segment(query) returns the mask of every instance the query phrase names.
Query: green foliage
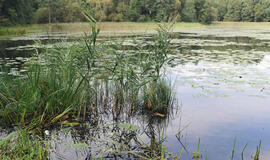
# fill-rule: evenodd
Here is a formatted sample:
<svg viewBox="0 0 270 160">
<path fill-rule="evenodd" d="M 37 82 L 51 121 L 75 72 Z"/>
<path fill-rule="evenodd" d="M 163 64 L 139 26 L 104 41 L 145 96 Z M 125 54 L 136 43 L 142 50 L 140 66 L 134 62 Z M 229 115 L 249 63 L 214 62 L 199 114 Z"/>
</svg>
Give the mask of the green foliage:
<svg viewBox="0 0 270 160">
<path fill-rule="evenodd" d="M 221 21 L 223 21 L 225 16 L 227 12 L 228 0 L 222 0 L 224 1 L 216 0 L 211 0 L 213 1 L 209 1 L 209 2 L 213 8 L 214 10 L 215 8 L 216 13 L 215 18 L 216 16 L 216 20 Z"/>
<path fill-rule="evenodd" d="M 0 5 L 0 18 L 4 20 L 2 22 L 0 19 L 0 23 L 2 23 L 2 25 L 21 24 L 30 24 L 34 22 L 34 14 L 35 8 L 34 8 L 37 2 L 36 0 L 11 0 L 13 1 L 7 0 L 1 0 Z"/>
<path fill-rule="evenodd" d="M 254 160 L 259 160 L 260 159 L 261 147 L 261 143 L 262 143 L 260 139 L 260 142 L 258 146 L 257 145 L 256 153 L 254 157 Z"/>
<path fill-rule="evenodd" d="M 47 154 L 46 141 L 40 139 L 42 138 L 39 137 L 34 135 L 30 135 L 24 130 L 20 130 L 16 132 L 13 132 L 3 140 L 0 143 L 0 160 L 15 160 L 13 159 L 22 160 L 34 160 L 47 159 Z"/>
<path fill-rule="evenodd" d="M 108 19 L 112 20 L 110 21 L 120 22 L 124 21 L 124 15 L 120 13 L 113 13 L 109 15 Z"/>
<path fill-rule="evenodd" d="M 130 3 L 129 8 L 128 6 L 128 11 L 127 16 L 129 20 L 134 21 L 136 22 L 137 20 L 138 22 L 141 15 L 142 10 L 142 6 L 141 8 L 139 1 L 137 0 L 131 0 Z M 145 16 L 144 14 L 143 16 Z"/>
<path fill-rule="evenodd" d="M 48 23 L 49 17 L 48 16 L 48 12 L 49 12 L 48 8 L 44 8 L 46 7 L 42 8 L 39 8 L 36 12 L 36 22 L 39 23 Z"/>
<path fill-rule="evenodd" d="M 216 18 L 215 16 L 217 15 L 216 11 L 217 12 L 213 7 L 211 7 L 209 3 L 205 3 L 203 6 L 203 8 L 200 12 L 200 13 L 199 17 L 198 22 L 205 24 L 211 24 L 213 20 L 214 21 Z"/>
<path fill-rule="evenodd" d="M 255 14 L 254 12 L 254 18 L 256 22 L 269 22 L 270 20 L 270 11 L 269 6 L 270 8 L 270 2 L 265 0 L 259 0 L 257 4 L 255 5 L 254 10 Z"/>
<path fill-rule="evenodd" d="M 254 20 L 255 13 L 254 12 L 255 4 L 254 0 L 246 0 L 242 2 L 242 6 L 241 17 L 242 21 L 244 21 L 253 22 Z"/>
<path fill-rule="evenodd" d="M 83 19 L 83 15 L 82 17 L 80 6 L 76 0 L 59 0 L 53 1 L 51 0 L 47 2 L 48 3 L 44 6 L 48 8 L 47 10 L 50 11 L 51 17 L 51 22 L 71 22 L 82 21 Z M 49 16 L 49 14 L 47 11 L 47 16 Z M 48 18 L 49 20 L 49 17 Z"/>
<path fill-rule="evenodd" d="M 57 122 L 57 120 L 66 115 L 67 111 L 69 112 L 83 102 L 78 99 L 73 99 L 76 97 L 82 97 L 84 93 L 82 89 L 83 89 L 82 80 L 76 78 L 77 74 L 72 68 L 72 64 L 69 64 L 71 67 L 63 66 L 56 69 L 54 65 L 50 68 L 45 68 L 39 65 L 34 65 L 29 68 L 28 76 L 21 78 L 16 78 L 11 81 L 9 77 L 1 79 L 0 93 L 0 107 L 1 105 L 0 113 L 0 117 L 7 125 L 14 124 L 20 124 L 23 126 L 27 126 L 28 129 L 32 129 L 39 128 L 41 124 L 44 127 L 51 125 L 51 123 Z M 66 61 L 61 65 L 68 65 Z M 59 57 L 53 57 L 57 59 Z"/>
<path fill-rule="evenodd" d="M 203 13 L 204 6 L 206 2 L 205 0 L 194 0 L 194 6 L 196 18 L 199 22 L 201 20 L 198 20 L 202 18 L 200 17 L 204 14 Z"/>
<path fill-rule="evenodd" d="M 228 4 L 228 10 L 225 16 L 224 20 L 227 21 L 239 21 L 243 20 L 241 18 L 241 1 L 239 0 L 230 0 Z"/>
<path fill-rule="evenodd" d="M 197 20 L 196 17 L 196 11 L 194 5 L 194 0 L 187 0 L 186 2 L 185 0 L 183 11 L 182 9 L 181 16 L 182 14 L 181 20 L 187 22 L 195 22 Z"/>
<path fill-rule="evenodd" d="M 157 80 L 159 81 L 155 82 L 152 83 L 144 89 L 144 108 L 148 110 L 153 113 L 160 113 L 166 115 L 169 113 L 169 109 L 172 108 L 172 107 L 174 103 L 174 98 L 172 93 L 172 89 L 170 85 L 169 86 L 165 80 Z"/>
</svg>

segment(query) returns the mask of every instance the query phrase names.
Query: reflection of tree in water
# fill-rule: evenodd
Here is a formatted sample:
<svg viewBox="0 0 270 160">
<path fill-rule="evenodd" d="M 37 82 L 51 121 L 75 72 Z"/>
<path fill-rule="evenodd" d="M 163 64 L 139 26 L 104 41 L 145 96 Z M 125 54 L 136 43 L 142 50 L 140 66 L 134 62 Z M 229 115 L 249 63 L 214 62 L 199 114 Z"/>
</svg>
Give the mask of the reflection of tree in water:
<svg viewBox="0 0 270 160">
<path fill-rule="evenodd" d="M 73 128 L 71 132 L 55 131 L 57 140 L 53 139 L 49 142 L 53 146 L 50 153 L 51 159 L 56 159 L 60 157 L 66 159 L 70 159 L 70 157 L 77 159 L 83 157 L 86 159 L 100 158 L 100 156 L 106 159 L 130 159 L 157 156 L 161 154 L 161 145 L 165 137 L 163 133 L 166 129 L 169 123 L 177 113 L 179 108 L 173 108 L 163 117 L 155 116 L 151 113 L 146 111 L 136 110 L 131 113 L 124 107 L 117 113 L 117 119 L 113 114 L 111 105 L 103 105 L 103 107 L 98 107 L 95 112 L 87 117 L 87 121 L 83 127 Z M 113 101 L 107 99 L 106 102 L 99 102 L 99 104 L 112 104 L 107 102 Z M 81 149 L 74 149 L 77 145 L 81 145 Z"/>
</svg>

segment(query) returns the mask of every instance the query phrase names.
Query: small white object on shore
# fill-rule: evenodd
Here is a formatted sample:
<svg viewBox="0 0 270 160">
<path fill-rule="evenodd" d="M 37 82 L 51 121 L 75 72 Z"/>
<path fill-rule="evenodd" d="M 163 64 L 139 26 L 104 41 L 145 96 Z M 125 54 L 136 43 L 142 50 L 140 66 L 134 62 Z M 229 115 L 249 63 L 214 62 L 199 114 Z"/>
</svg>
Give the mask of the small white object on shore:
<svg viewBox="0 0 270 160">
<path fill-rule="evenodd" d="M 50 134 L 48 130 L 45 130 L 45 134 L 48 136 Z"/>
</svg>

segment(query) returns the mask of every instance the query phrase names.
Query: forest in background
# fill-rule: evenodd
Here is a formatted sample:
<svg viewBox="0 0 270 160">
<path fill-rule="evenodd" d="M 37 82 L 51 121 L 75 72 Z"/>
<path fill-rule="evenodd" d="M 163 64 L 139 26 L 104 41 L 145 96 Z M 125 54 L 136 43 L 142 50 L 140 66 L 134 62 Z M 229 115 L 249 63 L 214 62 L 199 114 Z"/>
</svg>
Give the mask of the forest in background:
<svg viewBox="0 0 270 160">
<path fill-rule="evenodd" d="M 156 22 L 167 21 L 172 17 L 176 17 L 178 22 L 197 22 L 209 24 L 213 21 L 233 21 L 238 22 L 242 21 L 249 22 L 270 22 L 270 0 L 0 0 L 0 25 L 4 26 L 20 24 L 48 23 L 50 22 L 54 23 L 69 22 L 80 22 L 85 21 L 85 19 L 81 12 L 84 10 L 88 11 L 94 17 L 99 21 L 109 21 L 120 22 L 125 21 L 139 22 L 158 21 Z"/>
</svg>

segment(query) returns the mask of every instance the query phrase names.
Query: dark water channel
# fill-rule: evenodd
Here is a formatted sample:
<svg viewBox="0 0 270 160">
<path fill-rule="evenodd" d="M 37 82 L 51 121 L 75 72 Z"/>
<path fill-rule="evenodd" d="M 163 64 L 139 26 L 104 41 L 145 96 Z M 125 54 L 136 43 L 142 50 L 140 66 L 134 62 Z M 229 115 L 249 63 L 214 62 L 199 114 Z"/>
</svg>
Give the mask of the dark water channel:
<svg viewBox="0 0 270 160">
<path fill-rule="evenodd" d="M 145 142 L 149 144 L 149 137 L 156 136 L 165 128 L 167 151 L 172 152 L 176 154 L 180 152 L 180 148 L 184 146 L 185 150 L 183 154 L 183 159 L 191 159 L 193 154 L 197 149 L 198 138 L 201 140 L 200 150 L 204 160 L 207 154 L 208 160 L 225 159 L 230 159 L 234 141 L 236 137 L 236 143 L 235 158 L 240 159 L 240 153 L 247 142 L 248 144 L 245 152 L 245 156 L 248 160 L 255 154 L 257 146 L 262 139 L 262 159 L 270 159 L 270 40 L 264 39 L 259 39 L 255 37 L 244 35 L 232 35 L 220 36 L 212 35 L 210 30 L 209 35 L 205 35 L 194 33 L 175 33 L 175 37 L 172 42 L 176 51 L 172 56 L 176 59 L 166 67 L 167 76 L 172 80 L 179 105 L 179 107 L 174 109 L 167 119 L 150 119 L 145 115 L 138 115 L 131 118 L 124 114 L 118 121 L 119 126 L 112 123 L 112 118 L 108 116 L 110 111 L 104 111 L 104 114 L 99 116 L 98 120 L 94 122 L 88 122 L 85 126 L 91 126 L 91 123 L 98 123 L 99 129 L 95 128 L 80 129 L 72 128 L 58 128 L 51 131 L 50 139 L 51 137 L 50 147 L 51 159 L 77 159 L 94 158 L 96 151 L 100 149 L 92 146 L 100 146 L 104 152 L 109 150 L 112 146 L 121 148 L 127 143 L 136 144 L 131 138 L 133 133 L 132 130 L 137 130 Z M 42 44 L 50 45 L 65 36 L 55 36 L 49 40 L 43 37 L 32 39 L 25 39 L 21 38 L 0 40 L 0 73 L 7 72 L 10 74 L 15 75 L 25 71 L 22 65 L 28 60 L 35 51 L 36 40 L 40 40 Z M 139 149 L 136 145 L 126 145 L 127 149 L 135 151 Z M 176 135 L 182 128 L 185 128 L 177 139 Z M 113 159 L 114 155 L 106 155 L 105 157 Z M 139 127 L 129 126 L 124 124 L 129 123 Z M 122 156 L 122 159 L 128 159 L 133 157 L 128 157 Z M 132 49 L 127 44 L 126 49 Z"/>
</svg>

